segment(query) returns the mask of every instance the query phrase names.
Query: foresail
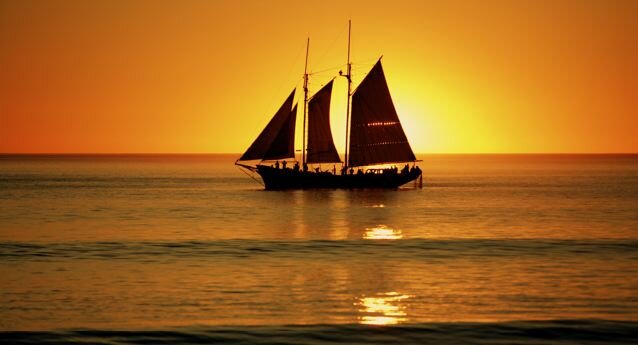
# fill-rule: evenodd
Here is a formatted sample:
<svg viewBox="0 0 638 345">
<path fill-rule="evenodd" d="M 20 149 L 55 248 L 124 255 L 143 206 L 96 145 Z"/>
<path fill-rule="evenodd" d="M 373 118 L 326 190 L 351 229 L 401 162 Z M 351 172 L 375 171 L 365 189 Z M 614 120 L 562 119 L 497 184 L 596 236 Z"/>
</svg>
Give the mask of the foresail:
<svg viewBox="0 0 638 345">
<path fill-rule="evenodd" d="M 292 92 L 268 124 L 243 155 L 241 156 L 240 161 L 251 160 L 260 160 L 277 159 L 294 157 L 294 132 L 296 116 L 296 106 L 291 112 L 295 91 L 294 89 Z"/>
<path fill-rule="evenodd" d="M 330 82 L 317 92 L 309 102 L 308 107 L 308 130 L 307 163 L 335 163 L 341 161 L 338 153 L 335 147 L 330 126 L 330 106 L 333 81 Z"/>
<path fill-rule="evenodd" d="M 393 104 L 380 59 L 355 91 L 352 97 L 352 110 L 348 166 L 360 166 L 386 163 L 415 161 L 416 158 L 408 142 Z"/>
<path fill-rule="evenodd" d="M 295 128 L 296 120 L 297 106 L 296 103 L 278 134 L 263 158 L 265 160 L 269 160 L 287 158 L 294 158 L 294 148 Z"/>
</svg>

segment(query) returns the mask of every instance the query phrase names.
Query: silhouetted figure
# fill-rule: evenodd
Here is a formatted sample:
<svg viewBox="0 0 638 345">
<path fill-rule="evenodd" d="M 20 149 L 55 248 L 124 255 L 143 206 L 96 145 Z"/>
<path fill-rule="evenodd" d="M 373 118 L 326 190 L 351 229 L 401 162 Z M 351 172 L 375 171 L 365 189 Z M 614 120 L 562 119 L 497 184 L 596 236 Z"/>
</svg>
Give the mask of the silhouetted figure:
<svg viewBox="0 0 638 345">
<path fill-rule="evenodd" d="M 315 167 L 315 172 L 318 173 L 319 173 L 320 168 L 318 166 L 316 169 Z"/>
<path fill-rule="evenodd" d="M 351 175 L 355 174 L 354 173 L 354 168 L 350 168 L 349 173 Z"/>
<path fill-rule="evenodd" d="M 303 163 L 303 171 L 306 172 L 308 171 L 308 167 L 307 163 Z"/>
<path fill-rule="evenodd" d="M 336 175 L 336 167 L 337 166 L 333 165 L 333 175 Z"/>
<path fill-rule="evenodd" d="M 295 162 L 294 168 L 293 168 L 295 172 L 298 172 L 300 167 L 299 168 L 299 163 L 297 162 Z"/>
<path fill-rule="evenodd" d="M 282 162 L 283 169 L 286 169 L 287 160 L 286 162 L 285 160 L 283 161 Z"/>
<path fill-rule="evenodd" d="M 280 165 L 278 159 L 275 164 L 275 168 L 278 169 L 280 168 Z"/>
<path fill-rule="evenodd" d="M 402 174 L 407 174 L 409 171 L 409 166 L 407 163 L 402 170 Z"/>
</svg>

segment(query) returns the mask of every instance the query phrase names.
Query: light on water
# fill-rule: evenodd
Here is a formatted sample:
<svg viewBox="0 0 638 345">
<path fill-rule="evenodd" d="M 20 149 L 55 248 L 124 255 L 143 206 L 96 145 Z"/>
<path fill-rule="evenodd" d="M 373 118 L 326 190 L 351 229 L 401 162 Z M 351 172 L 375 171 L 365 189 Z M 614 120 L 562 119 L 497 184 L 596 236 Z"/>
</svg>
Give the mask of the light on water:
<svg viewBox="0 0 638 345">
<path fill-rule="evenodd" d="M 361 297 L 357 304 L 360 308 L 359 311 L 361 315 L 359 318 L 359 323 L 371 325 L 393 325 L 409 321 L 405 302 L 410 296 L 398 293 L 399 292 L 388 292 L 369 297 Z"/>
<path fill-rule="evenodd" d="M 378 226 L 367 228 L 363 236 L 364 239 L 373 240 L 394 240 L 403 238 L 402 231 L 397 229 L 394 229 L 385 225 L 378 225 Z"/>
</svg>

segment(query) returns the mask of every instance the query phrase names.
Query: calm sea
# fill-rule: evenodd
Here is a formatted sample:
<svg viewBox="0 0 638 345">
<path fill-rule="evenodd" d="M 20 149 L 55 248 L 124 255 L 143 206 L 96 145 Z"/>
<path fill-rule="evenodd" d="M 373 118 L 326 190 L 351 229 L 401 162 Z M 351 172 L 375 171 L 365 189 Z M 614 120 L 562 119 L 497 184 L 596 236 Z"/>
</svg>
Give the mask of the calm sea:
<svg viewBox="0 0 638 345">
<path fill-rule="evenodd" d="M 263 191 L 263 187 L 232 165 L 236 155 L 120 155 L 0 156 L 0 339 L 12 343 L 104 343 L 108 344 L 193 343 L 263 344 L 402 343 L 530 343 L 601 344 L 638 342 L 638 155 L 423 155 L 424 189 L 408 185 L 399 190 L 341 190 Z"/>
</svg>

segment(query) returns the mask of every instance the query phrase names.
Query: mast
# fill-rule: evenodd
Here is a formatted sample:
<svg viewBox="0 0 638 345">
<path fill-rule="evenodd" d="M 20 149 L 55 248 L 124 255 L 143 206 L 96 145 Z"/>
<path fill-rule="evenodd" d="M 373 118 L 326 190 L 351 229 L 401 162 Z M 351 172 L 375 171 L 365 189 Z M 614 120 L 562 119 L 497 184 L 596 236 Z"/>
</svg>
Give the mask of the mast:
<svg viewBox="0 0 638 345">
<path fill-rule="evenodd" d="M 350 121 L 351 99 L 352 79 L 351 68 L 350 55 L 351 33 L 351 20 L 349 20 L 348 25 L 348 42 L 347 65 L 347 72 L 343 76 L 347 78 L 348 81 L 347 98 L 346 127 L 345 150 L 344 164 L 346 168 L 348 165 L 348 144 Z M 340 70 L 340 76 L 342 74 Z"/>
<path fill-rule="evenodd" d="M 304 167 L 306 163 L 306 129 L 307 115 L 308 93 L 308 75 L 307 70 L 308 64 L 309 42 L 309 36 L 307 39 L 307 45 L 305 62 L 304 75 L 304 82 L 303 86 L 304 92 L 304 100 L 303 115 L 304 113 L 303 127 L 302 162 Z"/>
</svg>

